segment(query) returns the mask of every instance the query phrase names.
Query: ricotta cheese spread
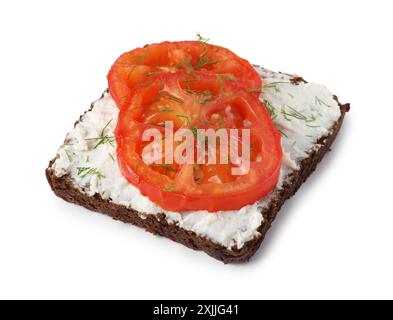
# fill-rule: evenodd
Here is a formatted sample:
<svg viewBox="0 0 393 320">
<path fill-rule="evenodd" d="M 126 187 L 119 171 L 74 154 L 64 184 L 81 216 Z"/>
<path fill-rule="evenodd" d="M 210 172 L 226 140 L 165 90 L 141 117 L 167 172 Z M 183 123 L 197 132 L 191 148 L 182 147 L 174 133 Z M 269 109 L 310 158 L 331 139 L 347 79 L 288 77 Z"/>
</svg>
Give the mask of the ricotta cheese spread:
<svg viewBox="0 0 393 320">
<path fill-rule="evenodd" d="M 57 158 L 52 167 L 57 177 L 69 175 L 77 189 L 90 196 L 98 194 L 116 204 L 125 206 L 140 212 L 140 218 L 145 219 L 147 215 L 164 214 L 167 221 L 230 249 L 234 248 L 241 249 L 246 242 L 260 235 L 257 230 L 263 222 L 262 209 L 268 206 L 274 192 L 257 202 L 235 211 L 223 211 L 212 213 L 205 211 L 193 211 L 180 213 L 165 211 L 142 194 L 121 175 L 116 158 L 116 143 L 114 135 L 119 111 L 109 93 L 105 93 L 102 98 L 93 103 L 92 109 L 86 113 L 79 122 L 66 137 L 64 145 L 60 147 Z M 273 72 L 256 66 L 263 82 L 263 87 L 260 99 L 264 102 L 277 128 L 282 134 L 282 147 L 284 156 L 279 180 L 275 191 L 280 189 L 290 173 L 297 169 L 301 160 L 308 157 L 308 153 L 318 146 L 315 141 L 329 133 L 333 124 L 340 118 L 340 107 L 326 87 L 311 83 L 291 83 L 292 75 Z"/>
</svg>

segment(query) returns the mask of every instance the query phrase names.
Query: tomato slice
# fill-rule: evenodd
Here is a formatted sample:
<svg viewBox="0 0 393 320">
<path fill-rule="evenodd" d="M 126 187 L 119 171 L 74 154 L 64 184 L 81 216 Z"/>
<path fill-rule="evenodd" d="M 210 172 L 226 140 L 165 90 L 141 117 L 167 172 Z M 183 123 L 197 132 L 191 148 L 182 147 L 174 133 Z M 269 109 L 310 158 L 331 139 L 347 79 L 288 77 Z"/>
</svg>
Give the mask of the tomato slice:
<svg viewBox="0 0 393 320">
<path fill-rule="evenodd" d="M 260 199 L 269 193 L 277 184 L 281 165 L 282 153 L 280 141 L 281 137 L 274 125 L 267 111 L 258 99 L 229 79 L 220 79 L 210 74 L 195 71 L 191 74 L 184 72 L 158 74 L 135 84 L 127 106 L 123 107 L 120 111 L 116 132 L 117 150 L 119 166 L 124 177 L 152 201 L 167 210 L 179 212 L 193 210 L 207 210 L 211 212 L 222 210 L 237 210 Z M 196 140 L 189 146 L 194 152 L 188 162 L 181 163 L 168 161 L 164 154 L 175 155 L 184 140 L 177 141 L 162 125 L 172 123 L 174 132 L 186 128 Z M 228 145 L 236 144 L 239 150 L 226 152 L 221 147 L 225 140 L 217 138 L 210 140 L 205 136 L 199 140 L 202 129 L 220 132 L 228 137 Z M 250 153 L 249 170 L 242 172 L 244 161 L 228 161 L 233 153 L 235 157 L 248 149 L 242 137 L 247 133 L 250 137 Z M 145 161 L 144 151 L 148 145 L 153 145 L 162 151 L 153 163 Z M 147 129 L 153 129 L 162 136 L 158 139 L 154 138 L 143 139 Z M 219 161 L 210 161 L 209 154 L 214 154 Z M 205 154 L 199 155 L 197 150 L 204 150 Z M 231 136 L 231 132 L 237 132 L 238 135 Z M 215 141 L 216 147 L 210 145 Z M 180 152 L 184 156 L 184 150 Z"/>
<path fill-rule="evenodd" d="M 119 108 L 128 105 L 134 86 L 144 79 L 163 72 L 176 72 L 180 70 L 213 72 L 219 77 L 230 79 L 235 82 L 241 83 L 247 88 L 253 88 L 260 89 L 262 85 L 261 79 L 258 74 L 249 62 L 239 57 L 228 49 L 218 46 L 212 45 L 198 41 L 183 41 L 181 42 L 166 42 L 154 44 L 125 53 L 118 58 L 112 67 L 108 75 L 109 90 L 112 96 Z M 258 96 L 258 91 L 253 95 Z"/>
</svg>

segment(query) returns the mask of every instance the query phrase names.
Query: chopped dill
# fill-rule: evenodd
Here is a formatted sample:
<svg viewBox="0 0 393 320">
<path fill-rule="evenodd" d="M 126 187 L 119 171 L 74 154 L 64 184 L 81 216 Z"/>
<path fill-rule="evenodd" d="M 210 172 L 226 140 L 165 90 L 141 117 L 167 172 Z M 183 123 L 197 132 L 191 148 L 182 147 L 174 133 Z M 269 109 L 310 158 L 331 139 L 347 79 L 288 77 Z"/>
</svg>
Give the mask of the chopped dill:
<svg viewBox="0 0 393 320">
<path fill-rule="evenodd" d="M 105 132 L 108 127 L 113 120 L 111 118 L 102 130 L 99 137 L 95 138 L 89 138 L 84 140 L 93 140 L 97 141 L 97 142 L 93 149 L 95 149 L 99 147 L 101 145 L 108 143 L 112 146 L 114 146 L 115 137 L 113 136 L 108 136 Z"/>
<path fill-rule="evenodd" d="M 281 130 L 278 130 L 281 134 L 287 138 L 289 137 Z"/>
<path fill-rule="evenodd" d="M 168 108 L 170 107 L 160 107 L 158 110 L 158 112 L 171 112 L 175 110 Z"/>
<path fill-rule="evenodd" d="M 83 178 L 86 178 L 84 177 L 95 175 L 100 178 L 105 178 L 105 177 L 97 168 L 87 167 L 77 167 L 77 174 Z"/>
<path fill-rule="evenodd" d="M 68 149 L 64 149 L 65 152 L 68 160 L 70 163 L 73 162 L 73 157 L 74 153 L 70 150 Z"/>
<path fill-rule="evenodd" d="M 205 56 L 208 54 L 204 53 L 200 56 L 200 57 L 198 61 L 196 63 L 194 67 L 194 69 L 198 71 L 207 66 L 215 65 L 216 64 L 220 62 L 219 60 L 211 61 Z"/>
<path fill-rule="evenodd" d="M 216 79 L 218 83 L 222 84 L 224 79 L 235 82 L 239 81 L 238 80 L 236 77 L 231 74 L 218 74 L 220 73 L 216 74 Z"/>
<path fill-rule="evenodd" d="M 116 161 L 114 157 L 111 153 L 108 153 L 109 156 L 115 163 Z"/>
<path fill-rule="evenodd" d="M 277 85 L 282 84 L 290 84 L 290 82 L 282 81 L 275 81 L 277 82 L 273 82 L 267 83 L 262 85 L 263 89 L 267 89 L 272 88 L 276 90 L 277 91 L 279 91 L 277 87 Z"/>
<path fill-rule="evenodd" d="M 286 120 L 288 121 L 292 121 L 291 117 L 292 118 L 293 118 L 307 122 L 312 122 L 316 120 L 316 117 L 313 115 L 307 117 L 307 116 L 293 108 L 292 107 L 283 105 L 281 108 L 281 113 Z M 286 107 L 289 109 L 288 111 L 286 108 Z"/>
<path fill-rule="evenodd" d="M 211 40 L 207 38 L 205 38 L 202 36 L 201 36 L 200 32 L 197 32 L 196 34 L 198 42 L 199 40 L 200 42 L 205 44 L 209 42 Z"/>
<path fill-rule="evenodd" d="M 185 119 L 188 124 L 189 124 L 193 121 L 192 120 L 191 116 L 183 115 L 177 115 L 175 116 L 181 119 Z"/>
<path fill-rule="evenodd" d="M 187 68 L 188 66 L 188 69 L 192 70 L 194 69 L 189 58 L 186 56 L 184 56 L 183 61 L 184 64 Z"/>
<path fill-rule="evenodd" d="M 199 101 L 199 104 L 204 105 L 212 99 L 212 97 L 207 97 Z"/>
<path fill-rule="evenodd" d="M 269 101 L 266 101 L 265 104 L 265 106 L 269 113 L 271 118 L 274 119 L 277 117 L 276 110 L 273 106 L 274 105 L 271 105 Z"/>
<path fill-rule="evenodd" d="M 326 103 L 317 96 L 315 96 L 315 103 L 321 105 L 325 106 L 329 108 L 331 108 L 331 106 Z"/>
<path fill-rule="evenodd" d="M 150 72 L 145 76 L 147 77 L 151 77 L 155 75 L 161 74 L 163 72 L 159 71 L 154 71 L 156 72 Z"/>
<path fill-rule="evenodd" d="M 252 93 L 262 93 L 262 89 L 256 88 L 247 88 L 246 91 Z"/>
</svg>

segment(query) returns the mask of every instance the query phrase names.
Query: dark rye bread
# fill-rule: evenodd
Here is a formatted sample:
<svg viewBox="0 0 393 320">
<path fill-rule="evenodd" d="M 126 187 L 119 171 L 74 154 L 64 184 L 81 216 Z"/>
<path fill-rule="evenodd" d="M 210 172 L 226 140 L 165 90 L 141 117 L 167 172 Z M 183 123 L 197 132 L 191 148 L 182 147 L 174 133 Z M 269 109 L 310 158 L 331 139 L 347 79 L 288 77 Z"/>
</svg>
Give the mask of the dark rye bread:
<svg viewBox="0 0 393 320">
<path fill-rule="evenodd" d="M 304 159 L 300 164 L 300 169 L 291 173 L 281 189 L 277 191 L 267 207 L 262 210 L 263 220 L 261 225 L 258 229 L 260 236 L 249 241 L 240 249 L 234 248 L 230 250 L 221 245 L 199 236 L 195 233 L 179 227 L 175 224 L 168 223 L 164 214 L 148 215 L 144 219 L 140 218 L 137 211 L 129 209 L 124 206 L 115 204 L 109 200 L 105 200 L 98 194 L 91 196 L 86 195 L 75 188 L 71 179 L 68 175 L 61 177 L 56 177 L 52 168 L 52 165 L 56 159 L 51 160 L 46 171 L 46 177 L 54 193 L 59 197 L 67 201 L 84 207 L 88 209 L 108 215 L 114 219 L 127 223 L 131 223 L 144 229 L 154 234 L 164 236 L 195 250 L 201 250 L 213 257 L 226 263 L 247 261 L 255 254 L 262 242 L 267 232 L 281 207 L 287 199 L 294 195 L 299 188 L 316 168 L 318 163 L 320 162 L 325 154 L 329 150 L 339 131 L 344 119 L 345 113 L 349 111 L 349 104 L 340 104 L 336 96 L 334 96 L 335 100 L 339 103 L 341 110 L 341 116 L 333 126 L 329 134 L 319 139 L 316 144 L 321 146 L 310 153 L 308 158 Z M 307 82 L 299 77 L 291 79 L 293 83 Z"/>
</svg>

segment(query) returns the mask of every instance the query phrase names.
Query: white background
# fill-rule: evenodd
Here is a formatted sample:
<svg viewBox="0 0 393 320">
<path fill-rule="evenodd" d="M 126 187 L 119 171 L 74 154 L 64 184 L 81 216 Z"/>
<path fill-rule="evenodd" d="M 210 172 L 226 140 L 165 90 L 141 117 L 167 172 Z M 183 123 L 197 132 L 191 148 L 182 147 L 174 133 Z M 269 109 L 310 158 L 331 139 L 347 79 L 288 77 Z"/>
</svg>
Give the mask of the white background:
<svg viewBox="0 0 393 320">
<path fill-rule="evenodd" d="M 13 1 L 0 3 L 0 102 L 1 106 L 0 209 L 0 298 L 179 298 L 231 299 L 278 298 L 393 298 L 392 122 L 393 116 L 393 65 L 391 1 L 204 1 Z M 194 39 L 198 30 L 214 43 L 227 47 L 248 60 L 273 70 L 297 73 L 309 81 L 325 84 L 344 102 L 350 102 L 352 107 L 331 153 L 326 156 L 317 171 L 283 208 L 258 253 L 248 264 L 225 265 L 205 255 L 169 241 L 62 201 L 53 195 L 44 177 L 44 170 L 74 122 L 106 88 L 106 74 L 115 58 L 123 52 L 148 43 L 166 40 Z"/>
</svg>

